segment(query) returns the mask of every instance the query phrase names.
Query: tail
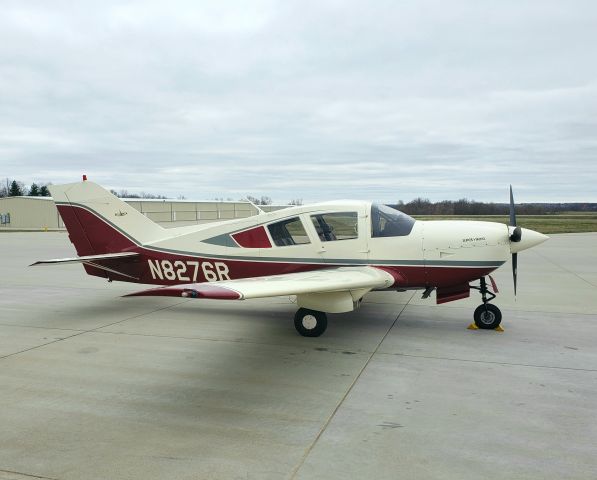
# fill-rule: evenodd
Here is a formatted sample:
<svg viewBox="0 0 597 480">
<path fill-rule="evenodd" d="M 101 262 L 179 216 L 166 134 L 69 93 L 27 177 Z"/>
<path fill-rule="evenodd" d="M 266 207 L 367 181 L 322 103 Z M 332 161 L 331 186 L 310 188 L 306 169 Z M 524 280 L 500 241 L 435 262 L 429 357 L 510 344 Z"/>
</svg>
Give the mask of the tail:
<svg viewBox="0 0 597 480">
<path fill-rule="evenodd" d="M 61 185 L 54 185 L 49 187 L 55 203 L 79 256 L 85 256 L 127 251 L 133 247 L 159 240 L 164 237 L 164 229 L 124 202 L 97 184 L 87 181 Z"/>
</svg>

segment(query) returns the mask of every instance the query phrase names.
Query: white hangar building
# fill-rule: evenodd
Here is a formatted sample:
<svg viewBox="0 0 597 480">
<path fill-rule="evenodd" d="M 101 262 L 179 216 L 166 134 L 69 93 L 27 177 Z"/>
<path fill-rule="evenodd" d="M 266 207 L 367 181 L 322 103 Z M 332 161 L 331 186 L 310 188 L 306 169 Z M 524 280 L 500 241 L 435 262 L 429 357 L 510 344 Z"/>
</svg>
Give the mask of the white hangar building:
<svg viewBox="0 0 597 480">
<path fill-rule="evenodd" d="M 238 218 L 248 217 L 259 213 L 259 208 L 249 202 L 243 201 L 200 201 L 157 199 L 133 199 L 121 199 L 157 223 L 167 228 Z M 60 230 L 65 228 L 61 218 L 51 197 L 35 197 L 22 196 L 0 198 L 0 230 Z M 259 207 L 265 211 L 271 211 L 286 207 L 269 205 Z"/>
</svg>

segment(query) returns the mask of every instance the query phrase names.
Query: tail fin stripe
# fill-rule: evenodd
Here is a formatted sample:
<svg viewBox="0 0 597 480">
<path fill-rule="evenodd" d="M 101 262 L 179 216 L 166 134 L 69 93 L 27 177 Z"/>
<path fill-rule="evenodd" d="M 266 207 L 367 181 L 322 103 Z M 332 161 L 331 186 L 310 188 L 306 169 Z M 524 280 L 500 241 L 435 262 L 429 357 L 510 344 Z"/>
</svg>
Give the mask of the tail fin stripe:
<svg viewBox="0 0 597 480">
<path fill-rule="evenodd" d="M 83 237 L 89 246 L 91 250 L 92 254 L 96 254 L 97 252 L 93 245 L 90 238 L 88 237 L 86 229 L 84 228 L 80 218 L 78 214 L 77 215 L 77 210 L 73 208 L 72 210 L 73 216 L 75 220 L 78 225 L 79 235 Z M 65 191 L 65 196 L 66 196 L 68 200 L 68 196 Z M 70 203 L 70 198 L 69 201 Z"/>
<path fill-rule="evenodd" d="M 96 211 L 85 205 L 79 203 L 73 202 L 69 203 L 65 202 L 56 202 L 57 207 L 58 206 L 77 207 L 72 209 L 75 211 L 75 213 L 77 208 L 82 209 L 92 214 L 97 217 L 97 218 L 111 227 L 119 233 L 138 246 L 142 246 L 142 243 L 127 232 L 116 225 Z"/>
</svg>

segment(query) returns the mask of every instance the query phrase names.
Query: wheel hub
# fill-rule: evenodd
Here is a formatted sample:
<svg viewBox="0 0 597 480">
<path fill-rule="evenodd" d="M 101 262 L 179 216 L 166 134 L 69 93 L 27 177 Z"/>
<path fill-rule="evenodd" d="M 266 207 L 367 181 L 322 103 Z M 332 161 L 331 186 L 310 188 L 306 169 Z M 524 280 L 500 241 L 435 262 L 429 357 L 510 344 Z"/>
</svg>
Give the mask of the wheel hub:
<svg viewBox="0 0 597 480">
<path fill-rule="evenodd" d="M 495 320 L 496 317 L 494 313 L 488 310 L 481 313 L 480 318 L 481 322 L 488 325 L 492 324 Z"/>
<path fill-rule="evenodd" d="M 314 329 L 317 325 L 317 319 L 312 315 L 305 315 L 302 319 L 302 325 L 305 329 L 310 330 Z"/>
</svg>

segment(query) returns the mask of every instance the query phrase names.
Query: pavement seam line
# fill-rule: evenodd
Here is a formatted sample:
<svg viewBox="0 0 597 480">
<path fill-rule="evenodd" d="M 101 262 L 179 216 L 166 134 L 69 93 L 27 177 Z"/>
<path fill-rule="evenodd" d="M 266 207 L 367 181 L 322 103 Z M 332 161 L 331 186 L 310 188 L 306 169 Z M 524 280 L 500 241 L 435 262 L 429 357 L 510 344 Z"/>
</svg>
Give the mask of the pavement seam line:
<svg viewBox="0 0 597 480">
<path fill-rule="evenodd" d="M 57 478 L 38 475 L 25 473 L 11 470 L 1 469 L 0 468 L 0 473 L 6 473 L 20 475 L 26 477 L 37 479 L 48 480 L 58 480 Z"/>
<path fill-rule="evenodd" d="M 100 330 L 114 325 L 149 314 L 188 302 L 188 299 L 182 302 L 179 302 L 168 307 L 161 308 L 134 316 L 126 318 L 117 322 L 99 326 L 93 329 L 86 330 L 52 327 L 48 327 L 29 325 L 24 325 L 0 322 L 0 326 L 17 327 L 30 328 L 46 330 L 55 330 L 76 332 L 78 333 L 43 344 L 3 356 L 0 356 L 0 360 L 13 355 L 26 352 L 30 350 L 74 337 L 84 333 L 89 333 L 91 332 L 103 334 L 138 336 L 164 338 L 194 340 L 205 341 L 265 345 L 272 345 L 292 347 L 296 345 L 250 341 L 244 340 L 235 340 L 211 338 L 199 337 L 194 336 L 189 337 L 153 334 L 144 334 L 127 332 L 109 331 L 102 331 Z M 371 352 L 359 351 L 358 354 L 368 354 Z"/>
<path fill-rule="evenodd" d="M 590 372 L 597 372 L 597 369 L 592 369 L 569 367 L 530 364 L 514 363 L 484 360 L 465 359 L 445 357 L 439 357 L 420 355 L 385 352 L 379 352 L 380 355 L 400 356 L 414 358 L 418 358 L 434 360 L 441 360 L 461 362 L 475 363 L 495 365 L 512 366 L 535 368 L 577 371 Z"/>
<path fill-rule="evenodd" d="M 553 314 L 573 316 L 589 316 L 594 317 L 597 315 L 594 313 L 588 313 L 576 312 L 564 311 L 542 310 L 515 309 L 513 305 L 509 306 L 501 307 L 501 310 L 506 311 L 512 311 L 524 313 L 532 313 L 543 314 Z M 442 305 L 437 308 L 447 308 L 451 310 L 470 310 L 471 307 L 457 306 L 446 306 Z M 435 304 L 412 304 L 408 306 L 415 307 L 421 307 L 425 308 L 436 307 Z"/>
<path fill-rule="evenodd" d="M 48 330 L 72 331 L 75 332 L 84 332 L 84 329 L 67 328 L 55 327 L 50 327 L 35 325 L 18 324 L 10 323 L 4 323 L 0 322 L 0 326 L 5 327 L 11 327 L 28 328 Z"/>
<path fill-rule="evenodd" d="M 282 347 L 292 348 L 295 347 L 300 349 L 305 348 L 297 344 L 290 344 L 275 342 L 274 343 L 268 342 L 261 342 L 242 339 L 226 339 L 191 336 L 183 337 L 185 336 L 178 336 L 154 334 L 147 334 L 126 332 L 110 331 L 97 331 L 93 333 L 112 335 L 139 336 L 144 337 L 183 340 L 188 340 L 212 342 L 219 342 L 237 344 L 256 345 Z M 345 350 L 351 347 L 336 347 L 329 350 L 340 351 Z M 369 354 L 372 352 L 358 350 L 354 353 L 365 355 Z"/>
<path fill-rule="evenodd" d="M 378 343 L 375 349 L 371 353 L 358 373 L 332 412 L 329 416 L 313 441 L 304 453 L 300 461 L 289 476 L 290 480 L 294 480 L 302 466 L 321 437 L 333 419 L 337 412 L 348 396 L 359 379 L 382 344 L 389 334 L 416 293 L 415 290 L 408 301 L 404 304 L 396 317 L 388 329 Z"/>
<path fill-rule="evenodd" d="M 151 314 L 159 311 L 168 309 L 189 301 L 190 300 L 185 300 L 171 305 L 153 310 L 149 312 L 146 312 L 114 322 L 104 325 L 102 325 L 93 329 L 78 331 L 78 333 L 38 345 L 2 356 L 0 356 L 0 360 L 43 347 L 49 345 L 62 341 L 76 337 L 84 334 L 94 332 L 102 328 L 111 326 L 133 319 L 141 317 L 145 315 Z"/>
<path fill-rule="evenodd" d="M 589 281 L 585 279 L 578 274 L 557 263 L 545 256 L 538 252 L 533 252 L 538 256 L 539 256 L 548 262 L 573 275 L 579 279 L 583 282 L 586 283 L 592 287 L 597 287 L 597 285 L 595 285 Z"/>
</svg>

